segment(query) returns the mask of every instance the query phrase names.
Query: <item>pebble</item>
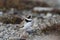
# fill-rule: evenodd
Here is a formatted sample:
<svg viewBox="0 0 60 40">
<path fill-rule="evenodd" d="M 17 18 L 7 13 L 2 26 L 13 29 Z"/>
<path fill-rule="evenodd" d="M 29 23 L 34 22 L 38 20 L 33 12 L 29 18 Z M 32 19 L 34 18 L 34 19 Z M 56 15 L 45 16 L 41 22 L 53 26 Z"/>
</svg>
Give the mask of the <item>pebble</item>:
<svg viewBox="0 0 60 40">
<path fill-rule="evenodd" d="M 0 40 L 3 40 L 4 39 L 4 40 L 20 40 L 20 36 L 19 35 L 21 34 L 21 30 L 18 31 L 17 29 L 19 29 L 20 27 L 16 27 L 16 25 L 13 25 L 13 24 L 4 24 L 3 25 L 0 23 Z M 45 18 L 45 19 L 39 19 L 39 22 L 37 22 L 37 19 L 35 19 L 35 23 L 34 26 L 36 26 L 36 28 L 38 28 L 38 23 L 40 28 L 43 29 L 43 28 L 46 28 L 46 25 L 50 26 L 53 25 L 55 23 L 57 24 L 59 22 L 60 23 L 60 19 L 58 18 L 59 15 L 56 15 L 54 14 L 53 16 L 52 14 L 49 13 L 46 15 L 45 16 L 48 18 Z M 44 14 L 41 14 L 42 17 L 44 17 Z M 34 40 L 38 40 L 38 39 L 34 39 Z M 15 31 L 14 29 L 16 29 Z M 16 29 L 16 28 L 18 28 Z M 42 15 L 43 15 L 43 16 Z M 37 18 L 37 17 L 36 17 Z M 50 18 L 51 17 L 51 18 Z M 57 18 L 57 19 L 56 18 Z M 51 20 L 50 20 L 51 19 Z M 18 25 L 17 25 L 18 26 Z"/>
<path fill-rule="evenodd" d="M 20 37 L 9 37 L 9 40 L 20 40 Z"/>
<path fill-rule="evenodd" d="M 3 31 L 5 28 L 5 26 L 0 26 L 0 31 Z"/>
<path fill-rule="evenodd" d="M 3 36 L 3 32 L 0 33 L 0 38 L 4 37 Z"/>
<path fill-rule="evenodd" d="M 0 40 L 3 40 L 3 38 L 0 38 Z"/>
<path fill-rule="evenodd" d="M 6 33 L 3 37 L 3 38 L 8 39 L 9 35 L 7 34 Z"/>
</svg>

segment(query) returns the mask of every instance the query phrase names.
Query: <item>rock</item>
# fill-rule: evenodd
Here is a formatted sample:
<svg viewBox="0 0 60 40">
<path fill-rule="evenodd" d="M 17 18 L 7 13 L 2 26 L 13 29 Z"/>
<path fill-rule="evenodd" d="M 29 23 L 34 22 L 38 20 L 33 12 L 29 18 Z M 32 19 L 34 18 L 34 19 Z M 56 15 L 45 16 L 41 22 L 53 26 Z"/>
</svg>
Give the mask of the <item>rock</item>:
<svg viewBox="0 0 60 40">
<path fill-rule="evenodd" d="M 14 34 L 15 32 L 15 30 L 11 30 L 11 32 L 9 33 Z"/>
<path fill-rule="evenodd" d="M 29 35 L 28 33 L 24 31 L 24 33 L 23 31 L 21 35 L 20 33 L 20 38 L 22 39 L 26 39 L 30 36 Z"/>
<path fill-rule="evenodd" d="M 7 27 L 5 28 L 8 28 L 12 25 L 9 24 L 5 26 Z"/>
<path fill-rule="evenodd" d="M 5 28 L 5 26 L 0 26 L 0 31 L 3 31 Z"/>
<path fill-rule="evenodd" d="M 3 32 L 0 33 L 0 38 L 4 37 L 3 36 Z"/>
<path fill-rule="evenodd" d="M 50 20 L 43 20 L 44 22 L 47 26 L 51 26 L 50 22 L 48 21 Z"/>
<path fill-rule="evenodd" d="M 46 14 L 42 13 L 41 12 L 40 17 L 44 17 L 45 15 Z"/>
<path fill-rule="evenodd" d="M 47 27 L 45 23 L 41 23 L 43 24 L 40 24 L 40 29 L 43 29 Z"/>
<path fill-rule="evenodd" d="M 48 14 L 45 16 L 50 17 L 52 16 L 52 13 L 46 13 Z"/>
<path fill-rule="evenodd" d="M 53 15 L 53 17 L 56 17 L 56 15 Z"/>
<path fill-rule="evenodd" d="M 9 37 L 9 40 L 20 40 L 20 37 Z"/>
<path fill-rule="evenodd" d="M 3 23 L 0 22 L 0 27 Z"/>
<path fill-rule="evenodd" d="M 12 29 L 12 27 L 8 28 L 9 31 L 13 30 Z"/>
<path fill-rule="evenodd" d="M 5 37 L 5 39 L 9 37 L 8 33 L 7 35 L 6 33 L 3 37 L 4 39 Z"/>
<path fill-rule="evenodd" d="M 48 13 L 42 18 L 48 18 L 52 16 L 52 13 Z"/>
<path fill-rule="evenodd" d="M 0 40 L 3 40 L 3 38 L 0 38 Z"/>
</svg>

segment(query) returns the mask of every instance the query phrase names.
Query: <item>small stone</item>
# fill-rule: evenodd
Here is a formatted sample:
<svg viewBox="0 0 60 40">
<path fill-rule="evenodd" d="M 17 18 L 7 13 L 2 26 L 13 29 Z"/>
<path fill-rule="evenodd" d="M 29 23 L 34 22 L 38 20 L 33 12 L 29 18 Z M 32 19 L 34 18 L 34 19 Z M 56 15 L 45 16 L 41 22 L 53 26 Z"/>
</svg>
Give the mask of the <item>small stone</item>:
<svg viewBox="0 0 60 40">
<path fill-rule="evenodd" d="M 0 27 L 3 23 L 0 22 Z"/>
<path fill-rule="evenodd" d="M 53 17 L 56 17 L 56 15 L 53 15 Z"/>
<path fill-rule="evenodd" d="M 13 30 L 11 30 L 11 34 L 15 33 L 15 31 Z"/>
<path fill-rule="evenodd" d="M 5 26 L 1 26 L 0 28 L 0 32 L 1 31 L 5 29 Z"/>
<path fill-rule="evenodd" d="M 7 26 L 6 24 L 6 28 L 9 28 L 10 27 L 9 23 Z"/>
<path fill-rule="evenodd" d="M 2 37 L 4 38 L 8 38 L 9 36 L 10 35 L 6 34 Z"/>
<path fill-rule="evenodd" d="M 50 17 L 53 15 L 51 13 L 46 13 L 48 14 L 45 16 Z"/>
<path fill-rule="evenodd" d="M 46 14 L 42 13 L 41 12 L 40 17 L 44 17 L 45 15 Z"/>
<path fill-rule="evenodd" d="M 43 18 L 48 18 L 52 16 L 52 14 L 51 13 L 47 13 Z"/>
<path fill-rule="evenodd" d="M 20 40 L 20 37 L 9 37 L 9 40 Z"/>
<path fill-rule="evenodd" d="M 1 32 L 0 35 L 1 39 L 3 36 L 3 32 Z"/>
<path fill-rule="evenodd" d="M 3 40 L 3 38 L 0 38 L 0 40 Z"/>
</svg>

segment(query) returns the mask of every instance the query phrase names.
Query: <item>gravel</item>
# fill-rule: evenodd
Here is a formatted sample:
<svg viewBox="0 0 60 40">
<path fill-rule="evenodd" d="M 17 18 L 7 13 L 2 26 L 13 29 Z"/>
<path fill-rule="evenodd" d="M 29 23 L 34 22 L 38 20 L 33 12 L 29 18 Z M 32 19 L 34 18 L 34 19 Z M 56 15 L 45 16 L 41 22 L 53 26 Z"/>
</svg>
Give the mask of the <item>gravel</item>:
<svg viewBox="0 0 60 40">
<path fill-rule="evenodd" d="M 21 34 L 20 26 L 19 26 L 20 24 L 19 24 L 18 25 L 16 24 L 14 25 L 14 24 L 0 24 L 0 40 L 20 40 L 20 34 Z M 46 15 L 45 16 L 43 16 L 44 19 L 42 19 L 40 18 L 38 19 L 38 22 L 37 22 L 37 19 L 35 18 L 35 21 L 36 21 L 35 23 L 34 26 L 37 26 L 38 25 L 40 27 L 40 29 L 46 28 L 47 27 L 47 24 L 49 26 L 53 25 L 54 24 L 60 23 L 60 18 L 59 19 L 60 15 L 57 14 L 46 14 L 49 15 L 48 17 L 46 18 Z M 40 35 L 32 35 L 29 38 L 27 38 L 27 40 L 59 40 L 60 39 L 60 35 L 57 36 L 57 35 L 55 35 L 55 33 L 54 34 L 49 34 L 49 35 L 41 35 L 41 34 Z M 41 14 L 42 15 L 42 14 Z M 41 17 L 41 16 L 40 16 Z M 37 23 L 36 22 L 37 22 Z M 39 24 L 39 25 L 38 24 Z M 18 26 L 18 27 L 17 26 Z M 33 28 L 34 28 L 34 27 Z M 36 27 L 37 28 L 37 27 Z M 40 35 L 41 35 L 41 36 Z"/>
</svg>

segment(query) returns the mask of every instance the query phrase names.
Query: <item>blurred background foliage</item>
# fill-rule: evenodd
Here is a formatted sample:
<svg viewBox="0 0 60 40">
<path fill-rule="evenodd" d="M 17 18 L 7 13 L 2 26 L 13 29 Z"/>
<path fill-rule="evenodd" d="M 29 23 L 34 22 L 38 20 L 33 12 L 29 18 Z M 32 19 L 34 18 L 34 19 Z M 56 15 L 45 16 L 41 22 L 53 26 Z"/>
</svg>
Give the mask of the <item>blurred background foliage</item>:
<svg viewBox="0 0 60 40">
<path fill-rule="evenodd" d="M 47 3 L 39 1 L 27 0 L 0 0 L 0 8 L 9 8 L 14 7 L 12 8 L 22 9 L 20 10 L 25 9 L 31 9 L 36 6 L 46 7 L 50 7 L 49 6 Z"/>
</svg>

